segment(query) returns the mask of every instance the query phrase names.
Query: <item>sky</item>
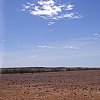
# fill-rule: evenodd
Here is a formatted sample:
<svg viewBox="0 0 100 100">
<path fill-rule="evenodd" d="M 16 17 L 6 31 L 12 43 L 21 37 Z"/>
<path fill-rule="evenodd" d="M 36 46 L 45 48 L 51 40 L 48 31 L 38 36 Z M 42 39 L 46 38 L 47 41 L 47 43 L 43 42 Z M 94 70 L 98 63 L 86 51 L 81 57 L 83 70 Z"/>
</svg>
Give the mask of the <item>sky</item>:
<svg viewBox="0 0 100 100">
<path fill-rule="evenodd" d="M 0 58 L 0 66 L 3 67 L 20 67 L 27 66 L 31 67 L 32 66 L 39 67 L 37 66 L 53 67 L 57 66 L 67 67 L 65 66 L 74 67 L 78 66 L 81 67 L 100 67 L 100 11 L 99 13 L 100 5 L 100 0 L 0 0 L 0 24 Z"/>
</svg>

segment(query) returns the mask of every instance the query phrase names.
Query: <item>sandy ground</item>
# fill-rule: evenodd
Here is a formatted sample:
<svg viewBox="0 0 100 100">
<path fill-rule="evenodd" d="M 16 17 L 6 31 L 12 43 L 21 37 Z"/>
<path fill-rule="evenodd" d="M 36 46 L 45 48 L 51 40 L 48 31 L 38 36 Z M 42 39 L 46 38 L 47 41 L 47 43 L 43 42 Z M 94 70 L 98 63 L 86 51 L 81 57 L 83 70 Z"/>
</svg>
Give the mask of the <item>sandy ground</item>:
<svg viewBox="0 0 100 100">
<path fill-rule="evenodd" d="M 100 100 L 100 70 L 88 70 L 86 71 L 77 71 L 59 72 L 53 72 L 43 73 L 25 74 L 4 74 L 0 75 L 0 100 Z"/>
</svg>

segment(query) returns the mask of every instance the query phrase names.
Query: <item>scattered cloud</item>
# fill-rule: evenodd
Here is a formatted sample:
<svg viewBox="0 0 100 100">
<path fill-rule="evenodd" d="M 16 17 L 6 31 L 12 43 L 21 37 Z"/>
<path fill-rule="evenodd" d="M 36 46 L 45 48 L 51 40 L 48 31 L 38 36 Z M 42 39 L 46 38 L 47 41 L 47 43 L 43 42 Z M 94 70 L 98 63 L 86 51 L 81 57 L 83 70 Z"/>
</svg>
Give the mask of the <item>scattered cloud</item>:
<svg viewBox="0 0 100 100">
<path fill-rule="evenodd" d="M 66 49 L 71 50 L 69 49 L 77 50 L 82 49 L 80 50 L 88 48 L 94 48 L 94 46 L 99 48 L 100 46 L 98 46 L 97 42 L 99 42 L 100 41 L 99 37 L 98 39 L 94 37 L 81 37 L 79 38 L 75 38 L 70 40 L 57 42 L 52 42 L 48 44 L 49 43 L 45 44 L 47 43 L 42 43 L 42 46 L 41 44 L 38 46 L 36 47 L 41 48 L 51 48 L 60 50 L 61 49 Z M 96 36 L 99 34 L 95 34 Z"/>
<path fill-rule="evenodd" d="M 51 22 L 51 20 L 57 20 L 66 18 L 71 19 L 77 19 L 81 17 L 78 13 L 79 12 L 74 11 L 74 5 L 69 2 L 65 3 L 67 4 L 63 3 L 60 3 L 53 0 L 37 0 L 39 1 L 31 2 L 32 3 L 27 2 L 27 3 L 22 5 L 22 11 L 28 12 L 29 13 L 35 16 L 37 16 L 42 17 L 42 18 L 50 21 L 49 26 L 50 25 L 55 23 L 53 22 Z"/>
<path fill-rule="evenodd" d="M 100 34 L 96 33 L 92 35 L 100 37 Z"/>
<path fill-rule="evenodd" d="M 36 47 L 40 48 L 54 48 L 52 46 L 46 45 L 43 45 L 39 46 Z"/>
<path fill-rule="evenodd" d="M 67 45 L 62 48 L 73 49 L 78 49 L 80 48 L 73 46 L 69 46 Z"/>
<path fill-rule="evenodd" d="M 53 22 L 49 22 L 48 25 L 53 25 L 55 23 Z"/>
<path fill-rule="evenodd" d="M 60 49 L 64 48 L 65 49 L 80 49 L 78 47 L 70 45 L 66 45 L 62 46 L 64 45 L 55 46 L 57 45 L 53 46 L 46 45 L 42 45 L 40 46 L 36 46 L 39 48 L 51 48 Z"/>
</svg>

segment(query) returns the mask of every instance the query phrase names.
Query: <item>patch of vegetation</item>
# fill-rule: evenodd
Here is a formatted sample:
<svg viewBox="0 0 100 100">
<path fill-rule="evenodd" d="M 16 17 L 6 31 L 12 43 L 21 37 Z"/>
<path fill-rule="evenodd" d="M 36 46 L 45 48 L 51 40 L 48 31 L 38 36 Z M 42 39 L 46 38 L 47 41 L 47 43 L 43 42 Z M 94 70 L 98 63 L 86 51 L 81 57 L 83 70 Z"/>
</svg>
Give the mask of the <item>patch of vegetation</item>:
<svg viewBox="0 0 100 100">
<path fill-rule="evenodd" d="M 76 67 L 71 68 L 73 67 L 69 68 L 65 67 L 56 67 L 52 68 L 40 67 L 23 67 L 21 68 L 0 68 L 0 74 L 11 74 L 15 73 L 13 74 L 22 73 L 20 74 L 27 73 L 33 73 L 31 74 L 36 73 L 49 72 L 55 72 L 68 71 L 73 71 L 86 70 L 100 70 L 100 68 L 90 68 Z"/>
</svg>

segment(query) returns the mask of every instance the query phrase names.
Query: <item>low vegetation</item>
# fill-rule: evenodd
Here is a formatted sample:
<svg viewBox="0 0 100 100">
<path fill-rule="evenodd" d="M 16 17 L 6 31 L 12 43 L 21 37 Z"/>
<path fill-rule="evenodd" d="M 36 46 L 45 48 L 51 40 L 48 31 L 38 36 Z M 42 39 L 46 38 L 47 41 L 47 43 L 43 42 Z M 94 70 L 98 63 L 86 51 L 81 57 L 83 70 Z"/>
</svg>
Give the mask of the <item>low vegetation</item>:
<svg viewBox="0 0 100 100">
<path fill-rule="evenodd" d="M 15 74 L 19 73 L 23 74 L 24 73 L 33 73 L 31 74 L 35 73 L 48 72 L 55 72 L 68 71 L 72 71 L 85 70 L 100 70 L 100 68 L 90 68 L 76 67 L 70 67 L 72 68 L 66 67 L 56 67 L 52 68 L 42 67 L 22 67 L 20 68 L 0 68 L 0 74 L 10 74 L 17 73 Z"/>
</svg>

